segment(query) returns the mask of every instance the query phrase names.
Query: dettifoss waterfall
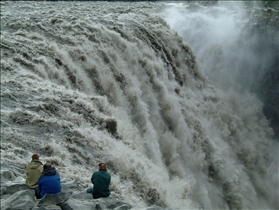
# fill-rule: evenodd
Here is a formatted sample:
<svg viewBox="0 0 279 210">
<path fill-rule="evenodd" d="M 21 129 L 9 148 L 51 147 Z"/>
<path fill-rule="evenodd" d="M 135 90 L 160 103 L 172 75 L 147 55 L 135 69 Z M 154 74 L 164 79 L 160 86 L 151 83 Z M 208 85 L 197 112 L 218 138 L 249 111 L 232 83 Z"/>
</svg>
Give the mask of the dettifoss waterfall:
<svg viewBox="0 0 279 210">
<path fill-rule="evenodd" d="M 129 2 L 23 2 L 1 1 L 1 184 L 24 183 L 25 175 L 24 164 L 30 161 L 32 153 L 39 153 L 42 162 L 49 161 L 58 169 L 62 180 L 75 180 L 85 189 L 91 186 L 90 177 L 100 161 L 105 161 L 112 178 L 111 193 L 139 209 L 152 205 L 181 209 L 278 209 L 278 138 L 263 111 L 264 104 L 255 91 L 263 75 L 262 69 L 270 62 L 271 55 L 255 57 L 252 39 L 241 39 L 250 16 L 241 2 L 207 5 L 199 4 L 156 2 L 133 3 Z"/>
</svg>

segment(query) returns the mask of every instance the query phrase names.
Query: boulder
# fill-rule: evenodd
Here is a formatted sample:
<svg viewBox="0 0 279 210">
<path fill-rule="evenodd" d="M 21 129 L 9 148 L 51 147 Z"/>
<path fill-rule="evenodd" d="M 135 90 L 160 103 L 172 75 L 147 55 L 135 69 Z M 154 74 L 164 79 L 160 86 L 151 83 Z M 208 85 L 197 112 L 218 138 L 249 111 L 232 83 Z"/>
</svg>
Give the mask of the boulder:
<svg viewBox="0 0 279 210">
<path fill-rule="evenodd" d="M 127 210 L 132 208 L 132 205 L 127 203 L 123 204 L 122 205 L 112 209 L 116 210 Z"/>
<path fill-rule="evenodd" d="M 28 190 L 23 190 L 16 192 L 10 196 L 6 199 L 5 200 L 1 199 L 1 209 L 4 210 L 13 210 L 28 209 L 32 209 L 36 204 L 35 200 L 34 193 L 32 190 L 26 189 Z"/>
<path fill-rule="evenodd" d="M 77 191 L 82 191 L 81 187 L 80 189 L 78 182 L 77 184 L 77 181 L 74 180 L 74 181 L 65 182 L 61 183 L 62 187 L 62 191 L 65 192 L 69 192 L 69 193 Z"/>
<path fill-rule="evenodd" d="M 75 192 L 72 194 L 72 198 L 82 200 L 92 200 L 93 198 L 92 194 L 88 193 L 84 192 L 86 191 L 82 191 L 80 192 Z"/>
<path fill-rule="evenodd" d="M 85 201 L 72 198 L 71 196 L 67 201 L 58 205 L 60 206 L 62 210 L 74 210 L 78 209 L 87 210 L 95 210 L 96 204 L 93 200 L 93 199 Z"/>
<path fill-rule="evenodd" d="M 23 184 L 16 184 L 9 186 L 5 187 L 4 192 L 4 194 L 13 194 L 19 191 L 24 190 L 31 190 L 29 191 L 33 192 L 34 195 L 34 192 L 35 194 L 34 189 L 30 189 L 27 185 Z"/>
<path fill-rule="evenodd" d="M 51 206 L 37 207 L 32 208 L 32 210 L 61 210 L 60 206 L 54 205 L 49 205 Z"/>
<path fill-rule="evenodd" d="M 117 199 L 113 196 L 103 198 L 93 199 L 92 195 L 91 193 L 87 193 L 85 189 L 80 189 L 79 185 L 75 181 L 71 181 L 73 182 L 62 183 L 63 189 L 62 187 L 63 192 L 56 194 L 47 194 L 41 199 L 36 199 L 35 194 L 33 189 L 29 189 L 25 184 L 16 184 L 9 186 L 3 186 L 3 191 L 1 197 L 1 210 L 20 210 L 24 209 L 37 210 L 80 210 L 78 209 L 87 210 L 107 210 L 111 209 L 116 210 L 128 210 L 134 207 L 129 203 L 124 202 Z M 145 209 L 147 210 L 168 210 L 157 206 L 152 206 Z"/>
<path fill-rule="evenodd" d="M 47 206 L 61 204 L 68 200 L 69 199 L 69 195 L 67 193 L 61 192 L 62 193 L 54 194 L 46 194 L 39 202 L 37 206 L 39 207 L 43 206 Z"/>
<path fill-rule="evenodd" d="M 118 200 L 112 196 L 110 196 L 108 197 L 96 199 L 99 200 L 105 203 L 105 206 L 109 209 L 114 209 L 118 208 L 122 210 L 131 209 L 132 207 L 132 205 Z"/>
<path fill-rule="evenodd" d="M 163 210 L 163 208 L 156 206 L 152 206 L 150 207 L 149 207 L 145 210 Z"/>
</svg>

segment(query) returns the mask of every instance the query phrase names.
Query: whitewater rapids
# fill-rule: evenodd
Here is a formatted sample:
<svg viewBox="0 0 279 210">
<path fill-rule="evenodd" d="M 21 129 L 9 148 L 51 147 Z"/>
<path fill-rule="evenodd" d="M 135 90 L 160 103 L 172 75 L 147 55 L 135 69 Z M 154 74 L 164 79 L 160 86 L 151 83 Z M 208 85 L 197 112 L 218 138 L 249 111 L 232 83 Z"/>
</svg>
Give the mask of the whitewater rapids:
<svg viewBox="0 0 279 210">
<path fill-rule="evenodd" d="M 59 170 L 62 180 L 75 180 L 85 189 L 91 187 L 90 178 L 100 161 L 105 161 L 112 176 L 111 192 L 114 196 L 132 204 L 138 209 L 153 205 L 164 207 L 183 209 L 278 209 L 278 144 L 274 139 L 274 134 L 262 112 L 262 103 L 254 94 L 247 92 L 241 94 L 218 88 L 201 71 L 195 53 L 177 32 L 170 28 L 162 13 L 172 5 L 166 3 L 90 2 L 1 2 L 1 8 L 1 185 L 9 183 L 24 182 L 25 174 L 24 167 L 33 153 L 38 153 L 43 162 L 49 161 Z"/>
</svg>

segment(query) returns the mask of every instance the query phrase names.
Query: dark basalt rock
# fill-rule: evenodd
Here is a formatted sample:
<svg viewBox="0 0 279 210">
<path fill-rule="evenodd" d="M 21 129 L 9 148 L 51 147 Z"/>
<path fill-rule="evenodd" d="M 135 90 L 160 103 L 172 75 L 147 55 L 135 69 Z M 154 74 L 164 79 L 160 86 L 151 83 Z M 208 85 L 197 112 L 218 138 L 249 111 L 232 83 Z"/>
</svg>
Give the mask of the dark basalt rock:
<svg viewBox="0 0 279 210">
<path fill-rule="evenodd" d="M 24 184 L 15 184 L 8 186 L 2 186 L 1 203 L 1 210 L 39 210 L 81 210 L 105 210 L 109 209 L 118 210 L 128 210 L 133 208 L 132 204 L 121 201 L 116 198 L 112 196 L 107 197 L 103 198 L 93 199 L 92 194 L 86 192 L 86 190 L 79 189 L 78 185 L 75 181 L 71 181 L 66 183 L 62 183 L 63 188 L 61 189 L 66 191 L 56 194 L 47 194 L 41 199 L 36 199 L 34 189 L 30 189 Z M 156 206 L 151 206 L 145 209 L 148 210 L 164 210 L 163 208 Z"/>
<path fill-rule="evenodd" d="M 39 207 L 43 206 L 56 205 L 58 204 L 59 205 L 63 203 L 69 199 L 69 195 L 67 193 L 61 192 L 62 193 L 54 194 L 46 194 L 39 202 L 37 206 Z"/>
</svg>

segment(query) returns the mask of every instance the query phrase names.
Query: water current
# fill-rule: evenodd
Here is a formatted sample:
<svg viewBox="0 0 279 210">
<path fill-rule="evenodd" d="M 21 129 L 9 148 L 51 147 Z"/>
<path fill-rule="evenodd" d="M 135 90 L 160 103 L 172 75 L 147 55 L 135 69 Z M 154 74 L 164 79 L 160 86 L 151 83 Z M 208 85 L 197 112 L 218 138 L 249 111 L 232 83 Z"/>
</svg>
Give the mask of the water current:
<svg viewBox="0 0 279 210">
<path fill-rule="evenodd" d="M 262 111 L 263 104 L 256 95 L 244 86 L 239 87 L 240 77 L 231 75 L 233 63 L 230 59 L 228 38 L 232 40 L 239 35 L 238 20 L 232 17 L 245 18 L 241 15 L 246 13 L 238 5 L 234 11 L 223 4 L 213 8 L 198 4 L 192 5 L 190 14 L 188 4 L 114 2 L 1 2 L 1 185 L 25 181 L 24 167 L 33 153 L 38 153 L 43 162 L 50 161 L 60 173 L 62 180 L 75 180 L 85 189 L 91 186 L 90 179 L 99 162 L 103 161 L 108 164 L 108 170 L 112 176 L 111 194 L 133 204 L 137 210 L 151 205 L 182 209 L 278 209 L 278 143 L 275 139 L 274 132 Z M 248 68 L 248 75 L 252 75 L 253 66 Z M 222 15 L 226 14 L 227 20 L 217 18 Z M 268 56 L 262 58 L 264 62 L 269 62 Z M 211 63 L 219 59 L 216 66 Z M 235 50 L 232 58 L 237 59 Z M 213 17 L 205 22 L 205 17 Z"/>
</svg>

